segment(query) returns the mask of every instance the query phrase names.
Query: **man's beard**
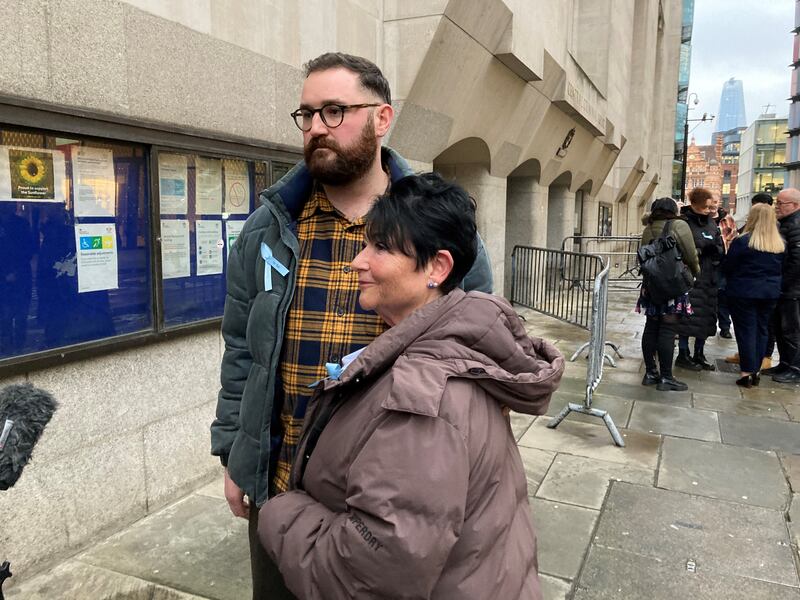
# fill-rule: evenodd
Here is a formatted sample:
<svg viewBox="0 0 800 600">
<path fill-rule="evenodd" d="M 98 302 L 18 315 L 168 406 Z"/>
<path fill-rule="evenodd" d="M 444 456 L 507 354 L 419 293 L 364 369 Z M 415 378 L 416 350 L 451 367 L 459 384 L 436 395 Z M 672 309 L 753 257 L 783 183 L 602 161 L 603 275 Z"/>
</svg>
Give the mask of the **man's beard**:
<svg viewBox="0 0 800 600">
<path fill-rule="evenodd" d="M 331 137 L 312 138 L 304 149 L 305 162 L 312 176 L 321 183 L 326 185 L 337 186 L 345 185 L 357 180 L 366 174 L 372 166 L 376 156 L 377 138 L 374 131 L 372 118 L 370 117 L 364 127 L 357 141 L 351 147 L 343 148 Z M 328 148 L 333 157 L 315 155 L 315 150 L 322 148 Z"/>
</svg>

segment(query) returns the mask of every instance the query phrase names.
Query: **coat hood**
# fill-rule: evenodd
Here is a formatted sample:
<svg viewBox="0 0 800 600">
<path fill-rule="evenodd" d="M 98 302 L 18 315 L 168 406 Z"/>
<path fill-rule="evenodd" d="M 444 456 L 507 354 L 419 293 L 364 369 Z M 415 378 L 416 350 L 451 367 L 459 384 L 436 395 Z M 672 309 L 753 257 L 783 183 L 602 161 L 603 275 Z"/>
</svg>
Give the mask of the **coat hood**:
<svg viewBox="0 0 800 600">
<path fill-rule="evenodd" d="M 546 411 L 551 394 L 557 389 L 564 370 L 564 357 L 552 344 L 540 338 L 529 338 L 519 317 L 504 299 L 475 291 L 467 293 L 457 288 L 445 296 L 420 308 L 400 323 L 375 339 L 345 371 L 340 381 L 326 382 L 326 387 L 377 377 L 391 367 L 394 378 L 392 392 L 385 405 L 421 414 L 437 414 L 439 401 L 447 380 L 452 377 L 473 379 L 496 401 L 518 412 L 541 415 Z"/>
</svg>

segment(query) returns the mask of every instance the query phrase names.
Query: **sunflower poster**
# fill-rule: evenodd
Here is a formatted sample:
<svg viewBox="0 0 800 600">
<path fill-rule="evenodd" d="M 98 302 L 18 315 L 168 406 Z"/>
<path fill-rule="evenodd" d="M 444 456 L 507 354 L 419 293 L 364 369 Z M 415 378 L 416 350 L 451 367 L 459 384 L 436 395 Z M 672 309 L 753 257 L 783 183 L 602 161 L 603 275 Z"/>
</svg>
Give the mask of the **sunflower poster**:
<svg viewBox="0 0 800 600">
<path fill-rule="evenodd" d="M 0 146 L 0 201 L 55 202 L 65 203 L 65 161 L 63 152 L 39 149 Z"/>
</svg>

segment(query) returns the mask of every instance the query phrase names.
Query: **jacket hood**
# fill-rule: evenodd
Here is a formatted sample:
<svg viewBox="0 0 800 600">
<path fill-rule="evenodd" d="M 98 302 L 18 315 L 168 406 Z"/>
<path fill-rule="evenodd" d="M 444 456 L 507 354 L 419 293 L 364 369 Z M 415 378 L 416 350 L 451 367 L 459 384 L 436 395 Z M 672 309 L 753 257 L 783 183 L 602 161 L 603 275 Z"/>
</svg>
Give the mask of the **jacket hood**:
<svg viewBox="0 0 800 600">
<path fill-rule="evenodd" d="M 502 298 L 474 291 L 469 293 L 456 289 L 439 299 L 424 306 L 374 340 L 345 371 L 340 381 L 326 381 L 325 388 L 377 377 L 391 367 L 393 374 L 392 393 L 384 405 L 422 414 L 437 415 L 439 401 L 448 379 L 452 377 L 473 379 L 496 401 L 518 412 L 541 415 L 546 411 L 551 394 L 557 389 L 564 370 L 564 357 L 552 344 L 542 339 L 529 337 L 513 308 Z"/>
</svg>

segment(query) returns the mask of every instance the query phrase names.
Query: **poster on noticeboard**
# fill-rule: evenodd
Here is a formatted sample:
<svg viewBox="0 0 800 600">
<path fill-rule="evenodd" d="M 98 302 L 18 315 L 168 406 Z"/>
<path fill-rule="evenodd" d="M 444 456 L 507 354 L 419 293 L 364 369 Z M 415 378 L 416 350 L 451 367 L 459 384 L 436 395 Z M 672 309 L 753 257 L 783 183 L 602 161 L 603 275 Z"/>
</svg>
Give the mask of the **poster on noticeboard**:
<svg viewBox="0 0 800 600">
<path fill-rule="evenodd" d="M 63 152 L 56 150 L 7 146 L 0 146 L 0 201 L 25 202 L 45 202 L 66 203 L 66 164 Z"/>
</svg>

